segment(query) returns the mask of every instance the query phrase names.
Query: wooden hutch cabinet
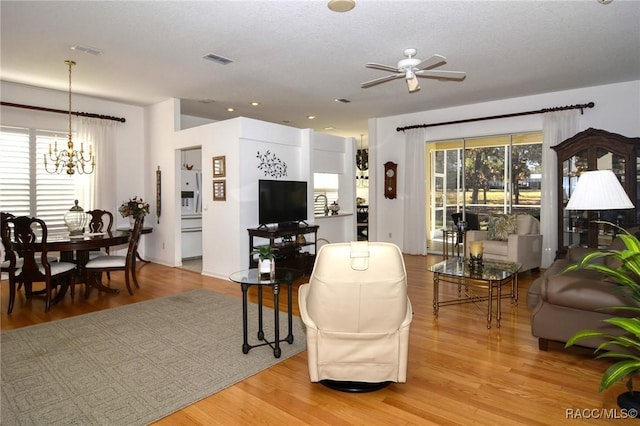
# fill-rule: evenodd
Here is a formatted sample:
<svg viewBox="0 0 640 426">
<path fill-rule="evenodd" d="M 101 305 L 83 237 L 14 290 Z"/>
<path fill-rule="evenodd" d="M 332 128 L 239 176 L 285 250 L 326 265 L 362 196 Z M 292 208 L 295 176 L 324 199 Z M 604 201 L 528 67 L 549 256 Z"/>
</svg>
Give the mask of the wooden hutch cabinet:
<svg viewBox="0 0 640 426">
<path fill-rule="evenodd" d="M 631 138 L 597 129 L 589 128 L 553 147 L 557 154 L 558 166 L 558 181 L 557 185 L 558 197 L 558 258 L 564 257 L 569 246 L 579 246 L 597 248 L 606 247 L 612 241 L 616 230 L 610 226 L 592 222 L 598 219 L 618 224 L 625 229 L 639 224 L 640 178 L 637 174 L 640 169 L 640 138 Z M 609 169 L 617 176 L 636 209 L 600 211 L 567 211 L 565 207 L 575 188 L 581 171 Z"/>
</svg>

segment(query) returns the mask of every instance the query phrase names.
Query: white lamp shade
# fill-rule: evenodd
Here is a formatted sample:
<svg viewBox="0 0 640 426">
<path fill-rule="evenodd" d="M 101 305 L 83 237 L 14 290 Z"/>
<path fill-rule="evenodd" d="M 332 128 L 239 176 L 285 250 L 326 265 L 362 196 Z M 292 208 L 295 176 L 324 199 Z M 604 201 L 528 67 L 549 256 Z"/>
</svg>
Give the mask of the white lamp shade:
<svg viewBox="0 0 640 426">
<path fill-rule="evenodd" d="M 568 210 L 603 210 L 626 209 L 634 208 L 634 206 L 626 193 L 619 180 L 611 170 L 597 170 L 595 171 L 586 171 L 581 174 L 578 180 L 576 187 L 569 200 L 565 208 Z"/>
</svg>

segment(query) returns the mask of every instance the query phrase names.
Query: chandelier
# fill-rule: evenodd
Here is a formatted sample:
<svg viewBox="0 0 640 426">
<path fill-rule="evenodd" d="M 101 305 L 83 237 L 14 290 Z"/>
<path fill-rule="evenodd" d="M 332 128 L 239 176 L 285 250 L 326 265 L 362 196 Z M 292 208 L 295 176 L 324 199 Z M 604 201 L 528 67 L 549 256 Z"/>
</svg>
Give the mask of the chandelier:
<svg viewBox="0 0 640 426">
<path fill-rule="evenodd" d="M 69 98 L 68 135 L 67 148 L 58 151 L 57 140 L 54 143 L 54 148 L 49 143 L 49 153 L 44 155 L 44 160 L 45 170 L 51 174 L 59 174 L 65 171 L 67 175 L 73 175 L 76 171 L 81 174 L 89 174 L 93 172 L 95 168 L 95 159 L 93 154 L 91 144 L 87 154 L 84 150 L 83 143 L 81 142 L 79 151 L 75 150 L 72 138 L 72 127 L 71 123 L 72 117 L 71 90 L 71 83 L 72 67 L 77 63 L 69 59 L 64 62 L 69 66 Z M 52 164 L 50 170 L 48 159 Z"/>
</svg>

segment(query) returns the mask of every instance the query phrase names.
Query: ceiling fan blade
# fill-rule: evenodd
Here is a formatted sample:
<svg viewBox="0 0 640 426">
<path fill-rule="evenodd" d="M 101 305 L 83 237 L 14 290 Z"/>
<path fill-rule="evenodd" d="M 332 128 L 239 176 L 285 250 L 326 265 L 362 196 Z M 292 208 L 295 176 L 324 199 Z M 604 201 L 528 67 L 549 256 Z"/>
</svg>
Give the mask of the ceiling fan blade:
<svg viewBox="0 0 640 426">
<path fill-rule="evenodd" d="M 368 68 L 376 69 L 384 71 L 392 72 L 393 73 L 397 73 L 401 71 L 396 67 L 375 63 L 367 63 L 365 66 Z"/>
<path fill-rule="evenodd" d="M 419 63 L 414 67 L 418 69 L 419 70 L 424 70 L 445 64 L 447 59 L 443 56 L 437 54 L 433 54 L 430 58 L 426 59 Z"/>
<path fill-rule="evenodd" d="M 406 79 L 407 85 L 410 94 L 420 90 L 420 88 L 418 80 L 415 74 L 412 78 Z"/>
<path fill-rule="evenodd" d="M 378 84 L 400 78 L 402 78 L 406 75 L 403 73 L 398 73 L 396 74 L 387 76 L 372 80 L 366 82 L 361 84 L 362 89 L 363 88 L 368 88 Z"/>
<path fill-rule="evenodd" d="M 465 72 L 457 71 L 433 70 L 422 70 L 420 71 L 416 71 L 415 74 L 416 76 L 421 77 L 441 79 L 448 79 L 461 80 L 465 78 L 466 74 Z"/>
</svg>

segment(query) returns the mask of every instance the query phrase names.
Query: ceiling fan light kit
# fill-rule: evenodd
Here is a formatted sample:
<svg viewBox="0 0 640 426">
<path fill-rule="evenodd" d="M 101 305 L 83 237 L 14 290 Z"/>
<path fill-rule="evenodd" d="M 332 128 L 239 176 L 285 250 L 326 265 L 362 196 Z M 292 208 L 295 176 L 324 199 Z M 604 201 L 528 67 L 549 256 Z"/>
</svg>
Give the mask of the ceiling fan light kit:
<svg viewBox="0 0 640 426">
<path fill-rule="evenodd" d="M 329 0 L 328 5 L 329 9 L 335 12 L 346 12 L 352 10 L 355 6 L 355 0 Z"/>
<path fill-rule="evenodd" d="M 441 80 L 463 80 L 466 76 L 466 72 L 457 71 L 433 70 L 433 68 L 446 64 L 446 57 L 435 54 L 425 60 L 414 58 L 417 52 L 415 48 L 406 48 L 403 52 L 407 58 L 399 61 L 395 67 L 376 63 L 367 63 L 365 67 L 394 73 L 393 74 L 362 83 L 361 88 L 368 88 L 392 80 L 402 78 L 406 80 L 408 90 L 411 94 L 420 90 L 418 77 L 429 78 L 433 78 Z"/>
</svg>

